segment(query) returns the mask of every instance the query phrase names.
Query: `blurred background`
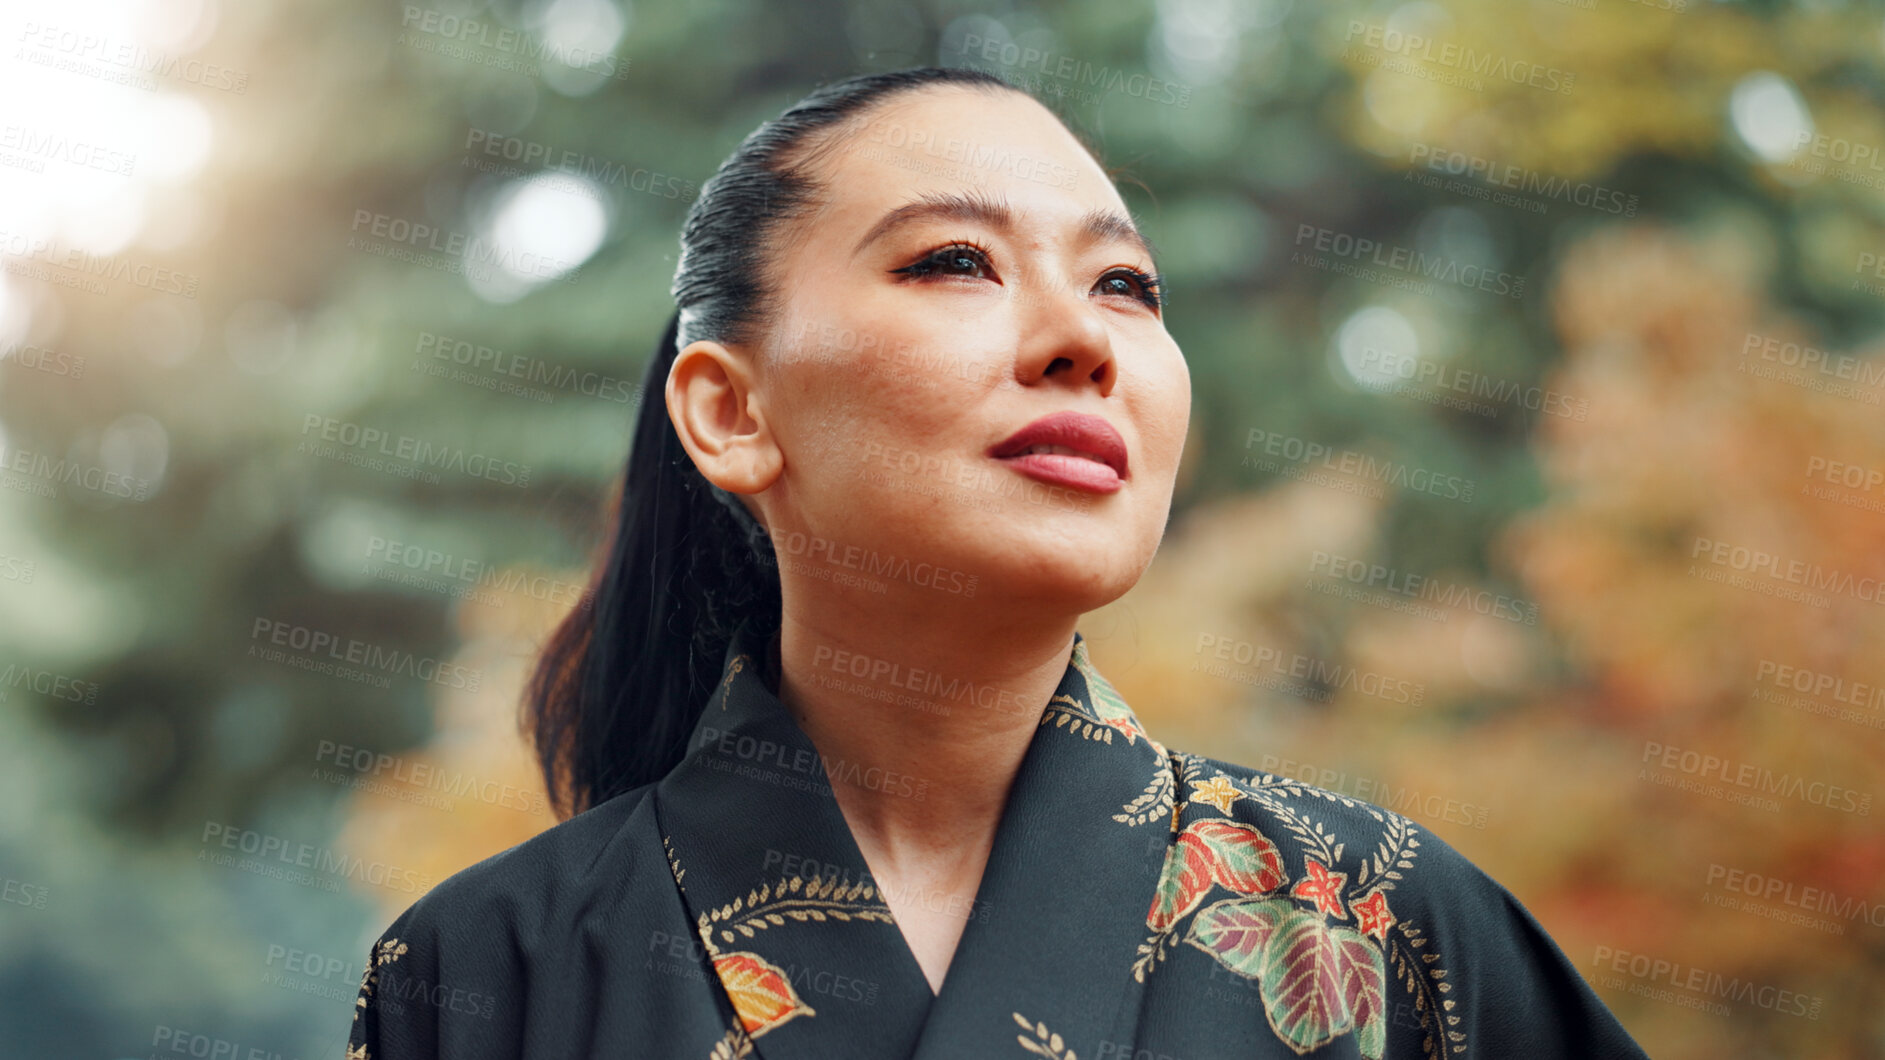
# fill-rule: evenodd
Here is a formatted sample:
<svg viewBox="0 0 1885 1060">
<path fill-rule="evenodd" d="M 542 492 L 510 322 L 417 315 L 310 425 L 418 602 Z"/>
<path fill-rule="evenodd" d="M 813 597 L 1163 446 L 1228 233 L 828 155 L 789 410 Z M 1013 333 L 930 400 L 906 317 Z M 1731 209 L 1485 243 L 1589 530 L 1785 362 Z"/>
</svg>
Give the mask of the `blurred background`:
<svg viewBox="0 0 1885 1060">
<path fill-rule="evenodd" d="M 680 220 L 704 179 L 745 134 L 823 80 L 919 64 L 978 66 L 1032 91 L 1093 144 L 1160 252 L 1171 328 L 1194 373 L 1193 430 L 1165 545 L 1136 590 L 1083 623 L 1100 667 L 1166 744 L 1303 778 L 1399 811 L 1463 851 L 1529 906 L 1654 1057 L 1885 1057 L 1885 620 L 1885 10 L 1857 2 L 1657 0 L 1077 0 L 1038 3 L 482 0 L 50 0 L 5 4 L 0 79 L 0 1039 L 9 1057 L 133 1057 L 186 1047 L 283 1058 L 340 1055 L 369 942 L 433 883 L 554 823 L 515 723 L 520 686 L 537 645 L 583 589 L 668 300 Z"/>
</svg>

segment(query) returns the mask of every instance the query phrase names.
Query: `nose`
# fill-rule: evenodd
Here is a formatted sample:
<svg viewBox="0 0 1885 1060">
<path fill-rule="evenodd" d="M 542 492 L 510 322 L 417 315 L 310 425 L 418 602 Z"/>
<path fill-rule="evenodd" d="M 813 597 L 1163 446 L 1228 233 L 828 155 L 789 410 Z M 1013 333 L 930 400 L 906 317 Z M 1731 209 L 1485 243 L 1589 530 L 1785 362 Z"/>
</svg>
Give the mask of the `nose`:
<svg viewBox="0 0 1885 1060">
<path fill-rule="evenodd" d="M 1118 366 L 1111 344 L 1111 334 L 1100 316 L 1100 311 L 1077 286 L 1064 283 L 1031 284 L 1014 295 L 1023 305 L 1018 317 L 1021 331 L 1015 377 L 1024 387 L 1059 381 L 1072 387 L 1096 387 L 1100 397 L 1109 396 L 1117 382 Z"/>
</svg>

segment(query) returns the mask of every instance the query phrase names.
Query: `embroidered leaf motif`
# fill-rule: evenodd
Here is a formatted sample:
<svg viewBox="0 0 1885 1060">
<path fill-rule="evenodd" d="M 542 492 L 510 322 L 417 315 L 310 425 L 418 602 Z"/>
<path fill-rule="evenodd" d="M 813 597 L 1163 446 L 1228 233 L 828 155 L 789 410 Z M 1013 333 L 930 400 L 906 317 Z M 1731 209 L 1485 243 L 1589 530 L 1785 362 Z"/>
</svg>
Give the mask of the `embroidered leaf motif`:
<svg viewBox="0 0 1885 1060">
<path fill-rule="evenodd" d="M 1380 1060 L 1385 1050 L 1386 1024 L 1384 985 L 1387 977 L 1385 961 L 1381 951 L 1359 932 L 1341 925 L 1333 925 L 1328 930 L 1334 941 L 1338 980 L 1341 984 L 1344 1003 L 1352 1017 L 1357 1046 L 1365 1060 Z"/>
<path fill-rule="evenodd" d="M 1386 1038 L 1384 987 L 1387 975 L 1383 953 L 1359 932 L 1344 926 L 1330 926 L 1319 916 L 1279 897 L 1259 900 L 1229 899 L 1204 908 L 1193 919 L 1186 942 L 1205 952 L 1234 973 L 1257 980 L 1269 1021 L 1276 1034 L 1297 1053 L 1306 1053 L 1343 1034 L 1354 1031 L 1358 1050 L 1366 1060 L 1381 1060 Z"/>
<path fill-rule="evenodd" d="M 1276 931 L 1263 945 L 1261 954 L 1260 989 L 1272 1029 L 1298 1053 L 1305 1053 L 1352 1029 L 1354 1017 L 1346 1002 L 1333 934 L 1320 916 L 1290 907 L 1287 913 L 1279 915 Z"/>
<path fill-rule="evenodd" d="M 796 1016 L 813 1016 L 816 1012 L 800 999 L 784 972 L 755 953 L 742 951 L 716 957 L 713 961 L 714 968 L 746 1032 L 754 1038 Z"/>
<path fill-rule="evenodd" d="M 1277 847 L 1254 827 L 1234 821 L 1208 819 L 1195 822 L 1185 829 L 1185 834 L 1197 835 L 1211 851 L 1214 878 L 1226 888 L 1245 895 L 1264 894 L 1280 886 L 1286 879 Z"/>
<path fill-rule="evenodd" d="M 1180 918 L 1196 907 L 1210 887 L 1216 872 L 1215 858 L 1207 842 L 1192 829 L 1187 829 L 1167 851 L 1164 866 L 1147 919 L 1147 927 L 1156 932 L 1165 932 Z"/>
<path fill-rule="evenodd" d="M 1284 918 L 1296 914 L 1289 902 L 1278 899 L 1259 900 L 1228 899 L 1214 904 L 1199 912 L 1193 920 L 1185 941 L 1209 954 L 1230 970 L 1246 977 L 1254 978 L 1262 974 L 1262 956 L 1264 944 L 1271 938 Z"/>
<path fill-rule="evenodd" d="M 1124 805 L 1121 812 L 1113 815 L 1114 820 L 1135 827 L 1157 818 L 1174 817 L 1175 782 L 1169 759 L 1162 757 L 1160 766 L 1141 794 Z"/>
</svg>

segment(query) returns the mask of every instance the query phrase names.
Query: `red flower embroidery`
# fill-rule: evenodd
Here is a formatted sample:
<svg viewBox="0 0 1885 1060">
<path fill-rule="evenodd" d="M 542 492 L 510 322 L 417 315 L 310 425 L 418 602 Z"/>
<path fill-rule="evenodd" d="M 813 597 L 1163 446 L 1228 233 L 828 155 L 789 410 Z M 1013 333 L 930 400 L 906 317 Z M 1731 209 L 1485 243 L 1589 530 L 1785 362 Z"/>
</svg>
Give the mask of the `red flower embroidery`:
<svg viewBox="0 0 1885 1060">
<path fill-rule="evenodd" d="M 1347 919 L 1347 914 L 1340 897 L 1341 890 L 1346 881 L 1346 874 L 1330 872 L 1327 867 L 1312 859 L 1305 858 L 1307 874 L 1291 891 L 1291 896 L 1313 901 L 1318 910 L 1340 919 Z"/>
<path fill-rule="evenodd" d="M 1360 901 L 1353 904 L 1361 932 L 1372 935 L 1385 942 L 1387 930 L 1397 921 L 1388 907 L 1385 895 L 1382 891 L 1376 890 Z"/>
</svg>

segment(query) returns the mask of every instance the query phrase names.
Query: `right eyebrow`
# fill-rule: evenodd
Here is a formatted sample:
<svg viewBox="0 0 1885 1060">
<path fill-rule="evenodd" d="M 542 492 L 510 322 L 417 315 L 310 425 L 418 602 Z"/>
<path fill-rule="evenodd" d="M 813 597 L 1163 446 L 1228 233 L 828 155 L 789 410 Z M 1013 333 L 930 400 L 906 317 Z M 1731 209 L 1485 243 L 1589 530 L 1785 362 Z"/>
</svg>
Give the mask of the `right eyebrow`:
<svg viewBox="0 0 1885 1060">
<path fill-rule="evenodd" d="M 977 192 L 961 193 L 927 193 L 888 212 L 854 246 L 853 259 L 872 243 L 909 224 L 924 220 L 940 219 L 983 224 L 1002 232 L 1011 233 L 1014 227 L 1015 212 L 1005 199 L 987 197 Z M 1127 216 L 1102 208 L 1095 208 L 1082 217 L 1079 223 L 1080 232 L 1089 240 L 1124 243 L 1137 249 L 1152 263 L 1158 259 L 1150 243 Z"/>
<path fill-rule="evenodd" d="M 940 219 L 983 224 L 1001 231 L 1012 231 L 1015 213 L 1005 200 L 988 198 L 976 192 L 963 193 L 927 193 L 888 212 L 854 246 L 853 258 L 874 242 L 909 224 L 924 220 Z"/>
</svg>

